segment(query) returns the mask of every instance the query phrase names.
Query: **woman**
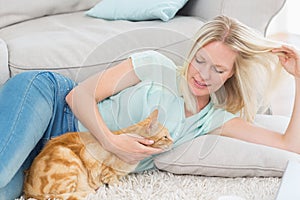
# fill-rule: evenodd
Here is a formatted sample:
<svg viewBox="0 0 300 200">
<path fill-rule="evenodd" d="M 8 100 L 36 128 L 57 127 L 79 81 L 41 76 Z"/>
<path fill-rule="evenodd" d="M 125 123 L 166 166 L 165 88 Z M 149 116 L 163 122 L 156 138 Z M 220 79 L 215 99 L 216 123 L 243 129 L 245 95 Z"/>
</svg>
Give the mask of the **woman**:
<svg viewBox="0 0 300 200">
<path fill-rule="evenodd" d="M 134 54 L 128 59 L 115 66 L 97 74 L 76 86 L 74 82 L 60 75 L 47 72 L 31 72 L 18 75 L 11 79 L 0 89 L 0 129 L 1 133 L 0 144 L 0 199 L 12 199 L 20 195 L 22 187 L 23 175 L 23 170 L 27 168 L 47 140 L 68 131 L 83 131 L 87 129 L 94 134 L 104 148 L 114 153 L 128 163 L 135 163 L 141 161 L 136 170 L 140 171 L 153 168 L 153 163 L 150 155 L 159 154 L 163 150 L 148 147 L 153 141 L 128 135 L 112 135 L 111 130 L 127 126 L 141 120 L 155 108 L 159 108 L 159 118 L 170 131 L 176 146 L 195 137 L 211 132 L 217 132 L 222 135 L 300 153 L 300 135 L 296 133 L 300 126 L 296 121 L 300 112 L 300 67 L 299 54 L 294 48 L 280 45 L 260 37 L 249 28 L 233 19 L 223 16 L 219 16 L 202 27 L 197 35 L 194 43 L 183 67 L 178 69 L 171 60 L 161 54 L 152 51 L 148 51 Z M 288 127 L 284 135 L 255 126 L 251 124 L 257 110 L 266 102 L 257 100 L 264 98 L 269 88 L 269 80 L 276 80 L 277 70 L 283 68 L 295 77 L 296 91 L 294 110 Z M 259 74 L 264 78 L 259 80 Z"/>
</svg>

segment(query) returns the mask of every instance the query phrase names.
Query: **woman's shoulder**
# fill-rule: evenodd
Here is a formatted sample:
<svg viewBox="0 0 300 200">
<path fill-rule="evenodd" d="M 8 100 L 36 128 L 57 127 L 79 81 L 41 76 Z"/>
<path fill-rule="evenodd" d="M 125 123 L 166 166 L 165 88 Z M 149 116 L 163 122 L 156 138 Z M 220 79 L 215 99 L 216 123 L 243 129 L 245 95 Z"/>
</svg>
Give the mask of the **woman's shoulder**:
<svg viewBox="0 0 300 200">
<path fill-rule="evenodd" d="M 168 59 L 168 57 L 161 53 L 155 50 L 146 50 L 142 51 L 136 52 L 132 54 L 130 55 L 132 56 L 150 57 L 148 56 L 152 57 L 163 57 Z"/>
<path fill-rule="evenodd" d="M 143 81 L 147 80 L 164 85 L 171 89 L 175 92 L 178 93 L 177 84 L 177 67 L 173 61 L 166 56 L 161 53 L 152 50 L 150 51 L 145 51 L 136 53 L 131 56 L 131 59 L 134 71 L 140 80 Z"/>
<path fill-rule="evenodd" d="M 146 50 L 148 51 L 144 51 L 133 53 L 130 57 L 133 61 L 133 63 L 137 63 L 145 65 L 149 64 L 153 64 L 160 65 L 164 67 L 169 67 L 176 68 L 176 66 L 174 62 L 168 57 L 162 53 L 159 52 L 154 50 Z"/>
<path fill-rule="evenodd" d="M 235 114 L 228 111 L 226 109 L 215 106 L 213 102 L 210 101 L 210 106 L 207 106 L 207 113 L 205 122 L 206 124 L 206 128 L 207 128 L 206 132 L 209 132 L 215 129 L 220 127 L 226 123 L 228 121 L 234 118 L 238 118 L 238 114 Z"/>
</svg>

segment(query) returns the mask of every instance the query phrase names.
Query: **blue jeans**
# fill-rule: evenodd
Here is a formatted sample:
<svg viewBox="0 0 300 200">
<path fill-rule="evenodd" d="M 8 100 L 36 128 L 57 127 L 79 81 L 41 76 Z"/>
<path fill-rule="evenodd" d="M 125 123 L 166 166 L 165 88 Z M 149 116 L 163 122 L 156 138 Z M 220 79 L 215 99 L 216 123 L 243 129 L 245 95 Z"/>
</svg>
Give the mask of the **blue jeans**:
<svg viewBox="0 0 300 200">
<path fill-rule="evenodd" d="M 32 71 L 19 74 L 7 81 L 0 89 L 0 199 L 10 200 L 18 197 L 22 194 L 23 180 L 24 176 L 23 172 L 29 167 L 34 158 L 40 151 L 46 142 L 52 137 L 71 131 L 77 131 L 77 120 L 66 103 L 64 98 L 68 93 L 76 84 L 71 80 L 59 74 L 48 72 Z"/>
</svg>

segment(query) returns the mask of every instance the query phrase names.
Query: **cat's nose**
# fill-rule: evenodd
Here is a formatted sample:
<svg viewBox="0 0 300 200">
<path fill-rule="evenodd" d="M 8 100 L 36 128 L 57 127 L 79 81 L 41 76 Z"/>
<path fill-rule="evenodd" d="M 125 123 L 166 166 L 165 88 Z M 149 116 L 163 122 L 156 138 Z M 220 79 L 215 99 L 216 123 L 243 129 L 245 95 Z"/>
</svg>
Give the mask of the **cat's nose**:
<svg viewBox="0 0 300 200">
<path fill-rule="evenodd" d="M 169 144 L 171 145 L 165 145 L 161 148 L 165 151 L 167 151 L 171 150 L 171 149 L 173 145 L 174 144 Z"/>
</svg>

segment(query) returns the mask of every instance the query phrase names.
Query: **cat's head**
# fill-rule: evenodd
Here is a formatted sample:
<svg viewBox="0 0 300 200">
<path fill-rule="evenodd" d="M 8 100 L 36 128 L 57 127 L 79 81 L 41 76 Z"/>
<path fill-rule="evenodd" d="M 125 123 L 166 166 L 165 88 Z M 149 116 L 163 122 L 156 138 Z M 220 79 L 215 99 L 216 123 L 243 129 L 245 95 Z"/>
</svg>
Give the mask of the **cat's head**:
<svg viewBox="0 0 300 200">
<path fill-rule="evenodd" d="M 162 125 L 158 120 L 158 110 L 156 109 L 144 120 L 141 122 L 140 123 L 141 127 L 145 130 L 140 132 L 140 136 L 141 136 L 145 138 L 153 140 L 155 142 L 151 145 L 149 146 L 159 148 L 166 150 L 170 148 L 172 146 L 173 142 L 173 141 L 167 128 Z"/>
</svg>

